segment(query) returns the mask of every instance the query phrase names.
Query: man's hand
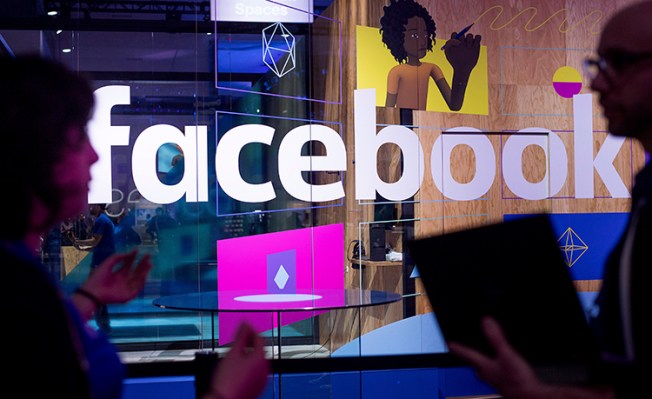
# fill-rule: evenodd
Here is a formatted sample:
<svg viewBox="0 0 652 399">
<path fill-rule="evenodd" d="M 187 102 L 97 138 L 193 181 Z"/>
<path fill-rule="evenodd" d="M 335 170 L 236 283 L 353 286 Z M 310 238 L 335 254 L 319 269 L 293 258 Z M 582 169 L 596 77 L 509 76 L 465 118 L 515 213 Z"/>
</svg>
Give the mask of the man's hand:
<svg viewBox="0 0 652 399">
<path fill-rule="evenodd" d="M 609 386 L 588 386 L 558 385 L 546 384 L 539 379 L 530 365 L 509 343 L 498 323 L 492 318 L 487 317 L 482 322 L 482 328 L 490 344 L 494 350 L 495 356 L 491 357 L 466 346 L 453 342 L 449 342 L 449 348 L 452 353 L 469 362 L 475 369 L 479 377 L 494 387 L 505 399 L 615 399 L 615 394 L 613 388 Z"/>
<path fill-rule="evenodd" d="M 495 353 L 494 358 L 469 347 L 453 342 L 448 343 L 451 352 L 470 363 L 475 369 L 480 378 L 496 388 L 505 398 L 534 399 L 545 398 L 541 394 L 548 389 L 538 378 L 529 363 L 510 345 L 498 323 L 492 318 L 485 318 L 482 322 L 482 328 Z"/>
</svg>

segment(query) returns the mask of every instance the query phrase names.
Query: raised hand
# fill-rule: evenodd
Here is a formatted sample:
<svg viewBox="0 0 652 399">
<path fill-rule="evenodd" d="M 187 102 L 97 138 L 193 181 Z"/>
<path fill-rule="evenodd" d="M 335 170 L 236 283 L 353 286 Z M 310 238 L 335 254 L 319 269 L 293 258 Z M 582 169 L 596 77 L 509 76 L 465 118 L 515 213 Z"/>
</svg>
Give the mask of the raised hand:
<svg viewBox="0 0 652 399">
<path fill-rule="evenodd" d="M 124 303 L 129 301 L 136 297 L 142 290 L 152 266 L 149 254 L 145 254 L 137 262 L 136 260 L 138 253 L 136 249 L 126 253 L 112 255 L 92 272 L 82 288 L 96 296 L 98 300 L 105 304 L 120 303 Z"/>
<path fill-rule="evenodd" d="M 458 39 L 455 39 L 457 32 L 453 32 L 450 39 L 448 40 L 444 46 L 444 51 L 447 59 L 453 67 L 455 72 L 470 73 L 477 63 L 479 57 L 481 36 L 479 35 L 468 34 L 462 38 Z"/>
<path fill-rule="evenodd" d="M 262 338 L 247 324 L 243 323 L 240 327 L 233 345 L 225 357 L 219 363 L 213 374 L 211 381 L 211 389 L 204 399 L 255 399 L 259 397 L 265 388 L 270 370 L 269 362 L 265 357 Z"/>
</svg>

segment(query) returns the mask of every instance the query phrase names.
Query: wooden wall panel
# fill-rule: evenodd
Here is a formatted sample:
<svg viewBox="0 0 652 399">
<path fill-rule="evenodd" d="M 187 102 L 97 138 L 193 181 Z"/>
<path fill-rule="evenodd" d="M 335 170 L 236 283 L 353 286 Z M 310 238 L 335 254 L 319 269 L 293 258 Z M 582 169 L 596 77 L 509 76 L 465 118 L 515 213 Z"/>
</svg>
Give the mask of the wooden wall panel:
<svg viewBox="0 0 652 399">
<path fill-rule="evenodd" d="M 475 21 L 472 33 L 483 35 L 482 44 L 487 47 L 489 115 L 468 115 L 451 113 L 416 111 L 412 113 L 414 129 L 425 151 L 425 181 L 414 198 L 414 233 L 417 238 L 502 220 L 504 214 L 546 212 L 565 213 L 627 212 L 630 199 L 613 199 L 595 171 L 595 199 L 574 199 L 573 100 L 560 97 L 552 88 L 552 76 L 559 67 L 567 65 L 582 71 L 582 60 L 593 53 L 603 24 L 615 10 L 634 1 L 589 0 L 517 1 L 496 0 L 490 1 L 420 0 L 435 19 L 438 38 L 448 38 L 451 33 Z M 343 220 L 345 224 L 345 248 L 361 234 L 368 243 L 365 227 L 373 220 L 373 207 L 355 200 L 354 118 L 353 100 L 357 74 L 355 33 L 357 24 L 378 28 L 386 0 L 335 0 L 324 15 L 338 21 L 341 28 L 343 57 L 341 72 L 335 56 L 320 58 L 312 68 L 327 71 L 321 90 L 331 94 L 339 91 L 339 77 L 342 73 L 342 104 L 320 104 L 315 107 L 328 120 L 342 122 L 344 139 L 347 150 L 347 170 L 345 180 L 345 205 L 337 215 L 328 210 L 317 212 L 317 220 Z M 444 197 L 433 181 L 430 172 L 430 149 L 443 130 L 460 126 L 472 127 L 487 132 L 506 132 L 506 135 L 489 135 L 497 160 L 495 181 L 484 197 L 471 201 L 452 201 Z M 529 127 L 544 128 L 556 132 L 566 147 L 568 158 L 568 177 L 561 190 L 551 198 L 535 201 L 516 198 L 506 185 L 502 176 L 500 155 L 508 134 Z M 334 350 L 352 337 L 401 318 L 396 312 L 379 309 L 369 311 L 369 320 L 358 320 L 359 314 L 353 312 L 323 323 Z M 613 164 L 627 186 L 631 186 L 633 174 L 644 164 L 644 155 L 640 147 L 627 141 Z M 461 147 L 454 152 L 451 162 L 452 174 L 460 182 L 471 180 L 476 166 L 473 154 Z M 366 268 L 362 287 L 402 292 L 402 287 L 381 268 Z M 396 148 L 389 146 L 379 153 L 378 173 L 389 181 L 395 181 L 400 173 L 400 157 Z M 543 151 L 528 147 L 522 168 L 527 179 L 534 182 L 542 178 Z M 314 27 L 329 30 L 330 42 L 318 44 L 329 48 L 333 55 L 340 50 L 339 33 L 332 23 L 321 23 L 318 18 Z M 377 107 L 377 124 L 400 124 L 399 110 Z M 607 131 L 595 94 L 593 100 L 593 131 Z M 360 286 L 359 272 L 346 262 L 345 281 L 348 287 Z M 598 290 L 599 280 L 577 283 L 584 290 Z M 422 296 L 417 302 L 417 313 L 429 312 L 429 304 Z M 604 140 L 604 133 L 594 133 L 594 154 Z M 589 83 L 584 76 L 582 93 L 590 93 Z M 423 292 L 417 280 L 416 291 Z"/>
</svg>

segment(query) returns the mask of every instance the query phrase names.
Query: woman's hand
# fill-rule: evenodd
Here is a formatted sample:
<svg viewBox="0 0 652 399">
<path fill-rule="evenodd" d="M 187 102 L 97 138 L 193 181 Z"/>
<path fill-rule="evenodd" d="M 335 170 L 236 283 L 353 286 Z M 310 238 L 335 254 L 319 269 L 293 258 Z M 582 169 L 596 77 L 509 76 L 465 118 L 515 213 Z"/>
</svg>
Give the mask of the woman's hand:
<svg viewBox="0 0 652 399">
<path fill-rule="evenodd" d="M 204 399 L 254 399 L 259 397 L 265 388 L 270 370 L 269 362 L 265 357 L 262 339 L 248 324 L 244 323 L 240 326 L 233 345 L 225 357 L 219 363 L 212 376 L 210 392 L 206 395 Z"/>
<path fill-rule="evenodd" d="M 126 253 L 113 255 L 97 267 L 90 275 L 87 281 L 83 284 L 82 288 L 97 297 L 103 304 L 124 303 L 129 301 L 136 297 L 142 290 L 152 266 L 149 254 L 145 254 L 137 262 L 136 259 L 138 254 L 136 249 Z"/>
</svg>

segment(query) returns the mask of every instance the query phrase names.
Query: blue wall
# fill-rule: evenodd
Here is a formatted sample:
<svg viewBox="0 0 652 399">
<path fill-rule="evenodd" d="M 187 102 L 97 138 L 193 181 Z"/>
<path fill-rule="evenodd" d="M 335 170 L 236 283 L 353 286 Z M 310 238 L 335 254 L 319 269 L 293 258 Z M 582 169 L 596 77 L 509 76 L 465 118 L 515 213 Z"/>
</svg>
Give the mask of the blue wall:
<svg viewBox="0 0 652 399">
<path fill-rule="evenodd" d="M 281 397 L 285 399 L 328 399 L 332 398 L 343 399 L 375 399 L 405 397 L 414 398 L 444 398 L 454 396 L 484 395 L 494 393 L 490 387 L 477 380 L 472 370 L 465 368 L 422 368 L 418 369 L 382 370 L 376 371 L 292 374 L 283 375 L 280 381 L 277 374 L 273 377 L 274 383 L 269 383 L 260 399 L 271 399 Z M 191 399 L 195 397 L 194 378 L 190 376 L 171 377 L 134 378 L 126 380 L 123 399 L 155 398 L 160 399 Z"/>
</svg>

